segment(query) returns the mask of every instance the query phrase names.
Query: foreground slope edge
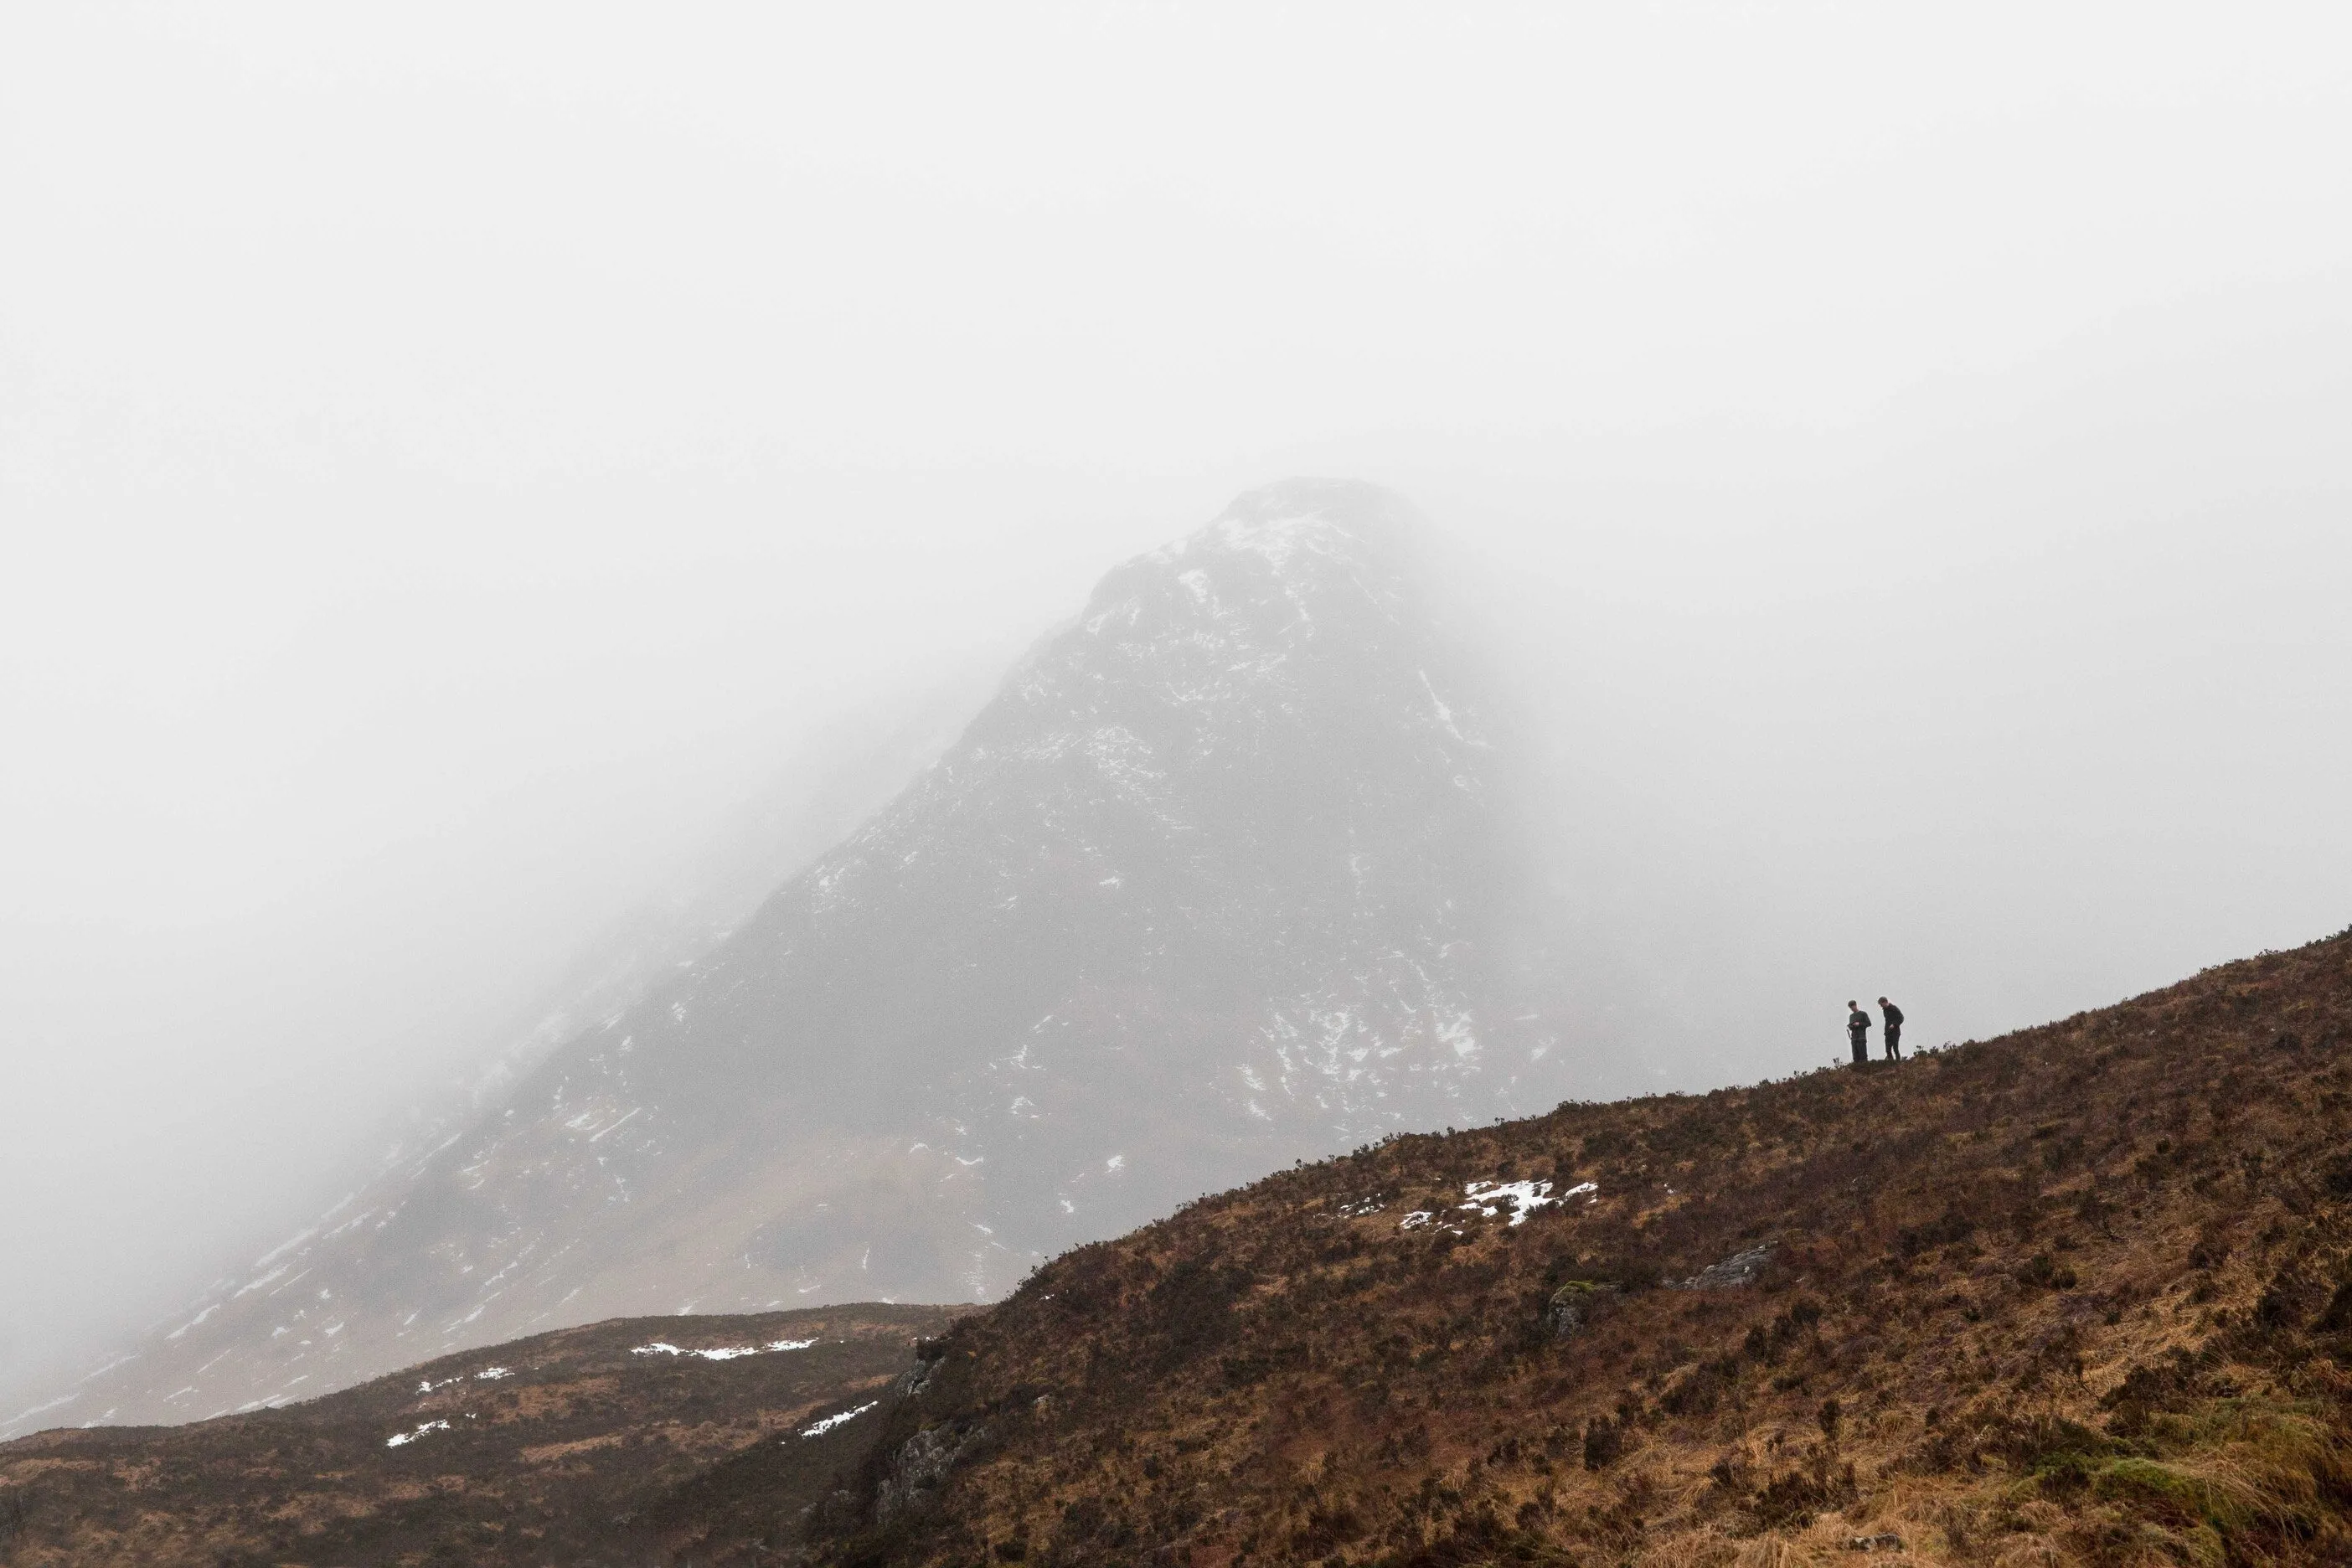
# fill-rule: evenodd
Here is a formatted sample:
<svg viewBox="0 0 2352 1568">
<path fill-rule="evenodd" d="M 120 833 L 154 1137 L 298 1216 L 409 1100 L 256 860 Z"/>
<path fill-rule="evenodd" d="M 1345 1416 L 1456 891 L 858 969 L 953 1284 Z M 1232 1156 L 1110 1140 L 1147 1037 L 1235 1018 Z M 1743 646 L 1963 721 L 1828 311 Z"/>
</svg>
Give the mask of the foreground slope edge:
<svg viewBox="0 0 2352 1568">
<path fill-rule="evenodd" d="M 2352 933 L 2225 966 L 2116 1006 L 1910 1061 L 1690 1096 L 1583 1105 L 1486 1130 L 1399 1138 L 1202 1201 L 1116 1241 L 1082 1246 L 1040 1268 L 1008 1300 L 919 1340 L 907 1319 L 856 1416 L 801 1443 L 835 1442 L 824 1477 L 762 1473 L 787 1442 L 760 1437 L 653 1510 L 570 1555 L 426 1500 L 403 1517 L 425 1544 L 395 1555 L 335 1558 L 316 1505 L 232 1488 L 184 1501 L 207 1452 L 334 1402 L 162 1433 L 58 1433 L 0 1447 L 1 1563 L 225 1562 L 273 1538 L 268 1561 L 755 1563 L 1759 1563 L 1841 1560 L 1858 1548 L 1923 1563 L 2343 1563 L 2352 1546 Z M 129 1511 L 201 1523 L 205 1545 L 128 1552 L 112 1521 Z M 724 1378 L 776 1364 L 746 1355 L 702 1363 L 714 1412 L 730 1408 Z M 719 1348 L 709 1324 L 670 1319 L 671 1338 Z M 451 1494 L 509 1482 L 459 1470 L 438 1483 Z"/>
<path fill-rule="evenodd" d="M 879 1428 L 857 1485 L 820 1516 L 815 1552 L 826 1563 L 1761 1563 L 1832 1560 L 1862 1549 L 1937 1563 L 2346 1563 L 2352 1544 L 2352 931 L 2290 952 L 2263 954 L 2114 1007 L 1917 1059 L 1695 1096 L 1580 1106 L 1496 1129 L 1399 1139 L 1207 1201 L 1116 1242 L 1076 1249 L 938 1347 L 929 1380 Z"/>
</svg>

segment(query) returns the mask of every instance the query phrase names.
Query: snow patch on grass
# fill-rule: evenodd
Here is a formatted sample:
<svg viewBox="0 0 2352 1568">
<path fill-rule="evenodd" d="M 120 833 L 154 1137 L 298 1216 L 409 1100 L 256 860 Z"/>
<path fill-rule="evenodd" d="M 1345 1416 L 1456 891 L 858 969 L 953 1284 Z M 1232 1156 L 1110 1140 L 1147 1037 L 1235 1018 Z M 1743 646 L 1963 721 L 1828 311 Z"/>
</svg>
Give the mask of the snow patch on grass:
<svg viewBox="0 0 2352 1568">
<path fill-rule="evenodd" d="M 450 1423 L 444 1418 L 427 1422 L 410 1431 L 394 1434 L 386 1439 L 386 1447 L 396 1447 L 407 1445 L 436 1430 L 446 1431 L 450 1429 Z"/>
<path fill-rule="evenodd" d="M 1457 1206 L 1490 1218 L 1497 1215 L 1506 1202 L 1511 1205 L 1510 1224 L 1516 1227 L 1538 1210 L 1561 1200 L 1552 1195 L 1552 1184 L 1548 1181 L 1523 1181 L 1512 1183 L 1472 1182 L 1464 1189 L 1470 1201 Z"/>
<path fill-rule="evenodd" d="M 821 1419 L 802 1429 L 797 1436 L 803 1439 L 816 1437 L 875 1408 L 877 1402 L 870 1402 L 851 1410 Z"/>
<path fill-rule="evenodd" d="M 684 1348 L 667 1342 L 657 1342 L 631 1349 L 632 1355 L 688 1356 L 715 1362 L 723 1362 L 759 1354 L 803 1350 L 816 1344 L 818 1341 L 813 1338 L 805 1340 L 782 1340 L 761 1346 L 751 1345 L 694 1349 Z"/>
</svg>

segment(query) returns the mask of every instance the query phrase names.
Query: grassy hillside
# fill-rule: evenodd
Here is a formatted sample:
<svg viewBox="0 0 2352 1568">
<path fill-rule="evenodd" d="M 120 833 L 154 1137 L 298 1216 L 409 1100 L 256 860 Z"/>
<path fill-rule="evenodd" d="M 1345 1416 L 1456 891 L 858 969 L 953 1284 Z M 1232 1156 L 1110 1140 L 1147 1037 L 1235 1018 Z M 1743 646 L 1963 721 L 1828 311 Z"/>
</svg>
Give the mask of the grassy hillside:
<svg viewBox="0 0 2352 1568">
<path fill-rule="evenodd" d="M 1776 1565 L 1853 1560 L 1949 1563 L 2347 1563 L 2352 1542 L 2352 932 L 2288 953 L 2265 954 L 2110 1009 L 1918 1058 L 1699 1096 L 1580 1106 L 1511 1125 L 1397 1140 L 1203 1201 L 1131 1236 L 1064 1255 L 988 1312 L 888 1307 L 604 1324 L 450 1359 L 306 1405 L 177 1428 L 52 1433 L 0 1447 L 0 1564 L 1388 1564 Z M 811 1339 L 816 1345 L 712 1360 L 638 1348 L 720 1349 Z"/>
<path fill-rule="evenodd" d="M 803 1436 L 827 1417 L 886 1398 L 919 1337 L 945 1330 L 956 1309 L 874 1306 L 743 1316 L 626 1320 L 569 1330 L 441 1360 L 304 1405 L 175 1427 L 59 1430 L 0 1446 L 0 1563 L 10 1568 L 257 1568 L 260 1564 L 636 1564 L 686 1552 L 714 1530 L 745 1552 L 798 1531 L 801 1512 L 861 1449 L 873 1412 Z"/>
<path fill-rule="evenodd" d="M 1395 1141 L 1206 1200 L 1126 1238 L 1071 1252 L 924 1351 L 928 1380 L 880 1423 L 858 1475 L 816 1513 L 815 1554 L 832 1563 L 1782 1563 L 1840 1559 L 1859 1547 L 1918 1563 L 2352 1563 L 2352 934 L 2227 966 L 2116 1007 L 1913 1060 L 1696 1096 L 1569 1107 L 1524 1123 Z M 1465 1208 L 1474 1184 L 1518 1184 L 1541 1207 L 1497 1195 Z"/>
</svg>

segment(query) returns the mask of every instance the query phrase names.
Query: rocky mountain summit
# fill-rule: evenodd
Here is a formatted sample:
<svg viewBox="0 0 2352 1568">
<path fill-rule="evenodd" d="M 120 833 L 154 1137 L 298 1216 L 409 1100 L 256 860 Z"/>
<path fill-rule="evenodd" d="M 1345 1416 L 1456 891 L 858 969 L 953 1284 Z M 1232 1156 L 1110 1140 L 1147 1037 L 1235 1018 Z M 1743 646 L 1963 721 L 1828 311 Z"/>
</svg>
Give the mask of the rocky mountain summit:
<svg viewBox="0 0 2352 1568">
<path fill-rule="evenodd" d="M 1484 1121 L 1559 1099 L 1563 1055 L 1520 994 L 1507 951 L 1522 860 L 1494 703 L 1430 597 L 1423 524 L 1404 501 L 1365 484 L 1298 479 L 1246 494 L 1202 531 L 1111 571 L 1081 614 L 1021 660 L 958 741 L 892 803 L 791 879 L 716 947 L 551 1053 L 505 1098 L 438 1147 L 417 1152 L 156 1331 L 127 1359 L 10 1426 L 182 1420 L 310 1396 L 429 1356 L 583 1321 L 654 1311 L 754 1311 L 850 1300 L 985 1300 L 1002 1294 L 1045 1258 L 1269 1169 L 1406 1129 Z"/>
</svg>

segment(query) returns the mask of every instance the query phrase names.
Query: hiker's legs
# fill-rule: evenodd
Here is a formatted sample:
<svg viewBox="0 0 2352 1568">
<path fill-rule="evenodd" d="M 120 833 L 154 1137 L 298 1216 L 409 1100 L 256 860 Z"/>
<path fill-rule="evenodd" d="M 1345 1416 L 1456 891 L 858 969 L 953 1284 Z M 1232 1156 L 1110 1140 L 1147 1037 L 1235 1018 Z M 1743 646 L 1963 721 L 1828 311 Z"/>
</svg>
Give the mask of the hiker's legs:
<svg viewBox="0 0 2352 1568">
<path fill-rule="evenodd" d="M 1867 1058 L 1866 1036 L 1857 1033 L 1850 1036 L 1853 1065 L 1865 1065 Z"/>
<path fill-rule="evenodd" d="M 1886 1058 L 1889 1061 L 1902 1059 L 1899 1048 L 1900 1025 L 1887 1028 L 1885 1039 Z"/>
</svg>

